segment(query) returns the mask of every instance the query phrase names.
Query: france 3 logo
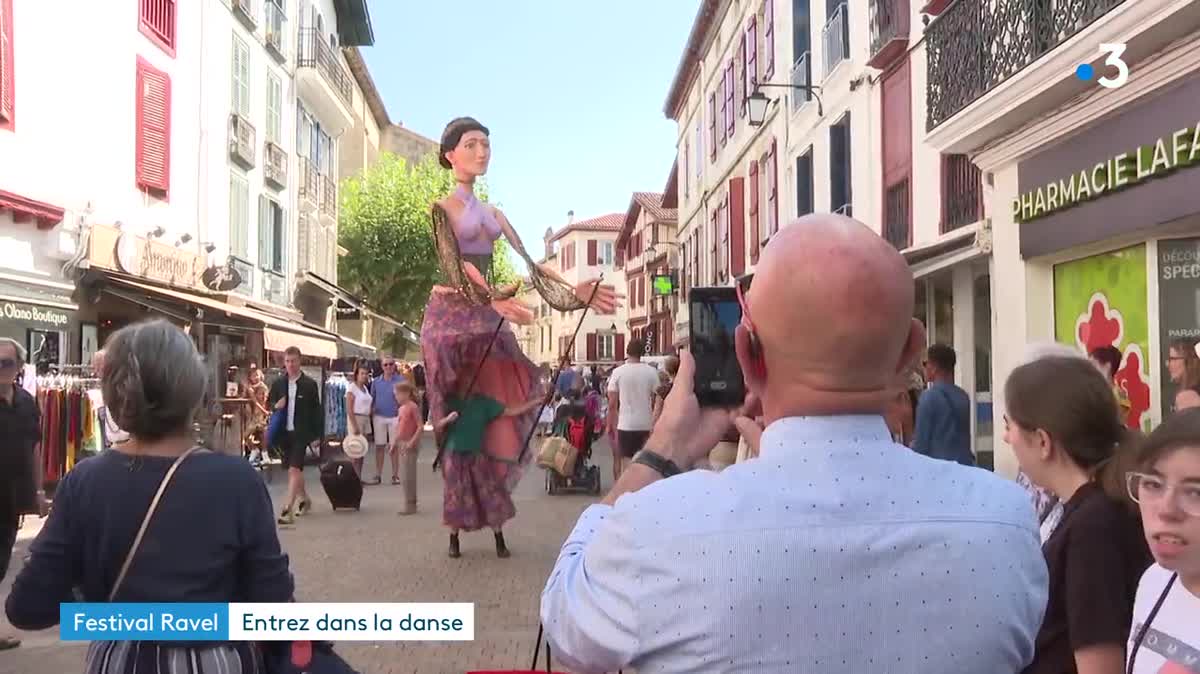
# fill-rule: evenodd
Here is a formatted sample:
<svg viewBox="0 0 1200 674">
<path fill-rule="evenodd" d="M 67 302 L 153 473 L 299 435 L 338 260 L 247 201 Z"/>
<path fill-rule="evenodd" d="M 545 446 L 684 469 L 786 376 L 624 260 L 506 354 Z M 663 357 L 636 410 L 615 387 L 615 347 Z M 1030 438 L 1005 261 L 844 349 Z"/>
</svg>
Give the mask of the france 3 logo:
<svg viewBox="0 0 1200 674">
<path fill-rule="evenodd" d="M 1122 58 L 1127 48 L 1126 43 L 1105 43 L 1100 45 L 1099 53 L 1108 57 L 1104 60 L 1104 65 L 1115 70 L 1115 75 L 1111 77 L 1107 76 L 1101 77 L 1095 81 L 1101 86 L 1110 89 L 1117 89 L 1127 83 L 1130 72 L 1128 64 Z M 1077 66 L 1075 73 L 1078 78 L 1083 81 L 1092 81 L 1096 76 L 1096 69 L 1091 63 L 1085 63 Z"/>
</svg>

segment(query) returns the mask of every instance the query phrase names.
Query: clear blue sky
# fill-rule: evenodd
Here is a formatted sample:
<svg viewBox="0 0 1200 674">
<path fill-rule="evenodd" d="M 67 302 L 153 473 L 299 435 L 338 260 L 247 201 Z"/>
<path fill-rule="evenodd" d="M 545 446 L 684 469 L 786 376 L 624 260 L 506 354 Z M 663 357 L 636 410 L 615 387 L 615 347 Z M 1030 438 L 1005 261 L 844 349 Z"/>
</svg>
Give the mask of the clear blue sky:
<svg viewBox="0 0 1200 674">
<path fill-rule="evenodd" d="M 499 202 L 536 260 L 542 254 L 541 236 L 547 227 L 564 226 L 568 210 L 574 210 L 577 219 L 626 210 L 632 191 L 662 191 L 675 155 L 676 125 L 662 114 L 663 105 L 700 0 L 613 0 L 601 3 L 548 0 L 413 2 L 371 0 L 370 5 L 376 45 L 362 50 L 392 120 L 438 141 L 447 121 L 462 114 L 475 117 L 491 130 L 493 155 L 487 179 L 492 200 Z"/>
</svg>

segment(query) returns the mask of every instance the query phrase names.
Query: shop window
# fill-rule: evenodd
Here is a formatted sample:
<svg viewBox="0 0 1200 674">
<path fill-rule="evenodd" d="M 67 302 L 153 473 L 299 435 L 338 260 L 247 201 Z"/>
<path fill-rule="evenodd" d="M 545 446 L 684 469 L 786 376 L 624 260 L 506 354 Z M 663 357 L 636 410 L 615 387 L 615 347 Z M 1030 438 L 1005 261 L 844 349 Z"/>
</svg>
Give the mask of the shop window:
<svg viewBox="0 0 1200 674">
<path fill-rule="evenodd" d="M 994 470 L 994 454 L 993 439 L 994 425 L 991 370 L 992 362 L 992 317 L 990 276 L 985 273 L 975 278 L 974 286 L 974 319 L 975 393 L 974 397 L 976 418 L 975 441 L 974 447 L 978 465 L 990 470 Z"/>
</svg>

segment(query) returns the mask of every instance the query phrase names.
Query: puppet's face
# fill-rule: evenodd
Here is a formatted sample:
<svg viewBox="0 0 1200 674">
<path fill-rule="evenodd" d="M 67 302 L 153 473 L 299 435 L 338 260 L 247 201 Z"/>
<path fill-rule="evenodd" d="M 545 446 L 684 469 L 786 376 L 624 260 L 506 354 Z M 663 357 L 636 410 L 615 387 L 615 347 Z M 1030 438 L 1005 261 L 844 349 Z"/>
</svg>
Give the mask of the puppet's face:
<svg viewBox="0 0 1200 674">
<path fill-rule="evenodd" d="M 457 146 L 445 154 L 456 173 L 474 177 L 486 174 L 490 158 L 490 141 L 487 135 L 481 131 L 473 130 L 463 134 Z"/>
</svg>

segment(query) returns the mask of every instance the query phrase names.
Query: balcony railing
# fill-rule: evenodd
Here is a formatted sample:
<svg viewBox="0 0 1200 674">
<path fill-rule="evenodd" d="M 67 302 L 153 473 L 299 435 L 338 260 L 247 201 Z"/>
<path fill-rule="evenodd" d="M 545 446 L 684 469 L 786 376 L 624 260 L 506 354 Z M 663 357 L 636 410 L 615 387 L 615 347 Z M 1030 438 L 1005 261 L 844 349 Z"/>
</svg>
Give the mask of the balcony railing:
<svg viewBox="0 0 1200 674">
<path fill-rule="evenodd" d="M 264 176 L 266 180 L 271 182 L 281 188 L 287 188 L 287 154 L 280 146 L 268 140 L 264 144 Z"/>
<path fill-rule="evenodd" d="M 1079 0 L 1051 2 L 1044 0 L 957 0 L 927 28 L 927 130 L 932 130 L 1126 0 Z"/>
<path fill-rule="evenodd" d="M 230 114 L 230 126 L 229 149 L 231 157 L 238 161 L 248 168 L 252 168 L 255 163 L 255 128 L 243 117 L 235 112 Z"/>
<path fill-rule="evenodd" d="M 328 44 L 324 35 L 312 28 L 305 28 L 300 31 L 297 65 L 301 68 L 315 68 L 346 105 L 352 105 L 353 85 L 350 73 L 343 67 L 337 54 Z"/>
<path fill-rule="evenodd" d="M 824 26 L 822 34 L 824 53 L 824 75 L 827 79 L 839 64 L 849 57 L 849 27 L 847 19 L 847 6 L 845 2 L 837 6 Z"/>
<path fill-rule="evenodd" d="M 337 198 L 337 187 L 335 182 L 332 178 L 322 175 L 320 179 L 322 194 L 319 208 L 321 215 L 336 216 L 338 203 Z"/>
<path fill-rule="evenodd" d="M 885 204 L 883 230 L 883 238 L 890 243 L 898 250 L 902 250 L 910 246 L 910 219 L 909 215 L 910 191 L 910 182 L 908 178 L 888 188 L 885 197 Z"/>
<path fill-rule="evenodd" d="M 872 67 L 883 68 L 888 65 L 903 52 L 907 45 L 910 29 L 910 0 L 870 0 L 871 59 L 869 63 Z"/>
<path fill-rule="evenodd" d="M 299 162 L 299 175 L 298 196 L 302 199 L 309 201 L 314 206 L 320 204 L 320 176 L 314 163 L 306 157 L 300 157 Z"/>
<path fill-rule="evenodd" d="M 791 74 L 791 85 L 798 87 L 809 87 L 813 85 L 812 79 L 811 52 L 806 51 L 798 58 L 793 66 Z M 805 89 L 793 89 L 792 94 L 792 111 L 795 111 L 811 100 L 811 92 Z"/>
<path fill-rule="evenodd" d="M 958 154 L 943 156 L 941 184 L 942 200 L 942 228 L 944 232 L 971 224 L 979 220 L 983 215 L 982 178 L 980 169 L 972 163 L 968 156 Z"/>
<path fill-rule="evenodd" d="M 281 61 L 286 61 L 286 45 L 285 41 L 287 20 L 283 9 L 278 3 L 282 0 L 267 0 L 265 7 L 265 25 L 264 34 L 266 47 L 272 52 L 275 57 Z"/>
</svg>

